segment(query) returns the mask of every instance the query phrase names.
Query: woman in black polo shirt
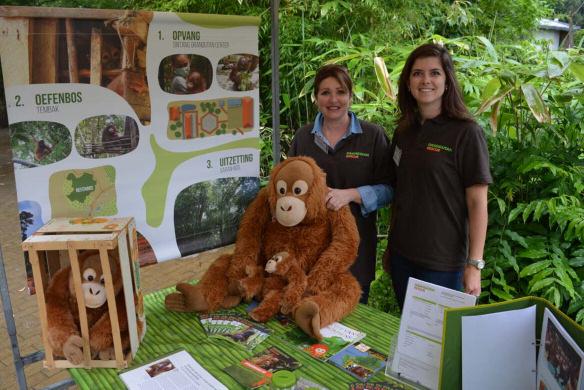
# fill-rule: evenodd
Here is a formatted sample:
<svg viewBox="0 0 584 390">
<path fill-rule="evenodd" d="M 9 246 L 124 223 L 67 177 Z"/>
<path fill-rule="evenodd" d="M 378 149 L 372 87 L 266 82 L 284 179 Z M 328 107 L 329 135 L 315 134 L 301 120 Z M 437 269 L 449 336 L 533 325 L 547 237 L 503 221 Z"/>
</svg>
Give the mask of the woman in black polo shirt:
<svg viewBox="0 0 584 390">
<path fill-rule="evenodd" d="M 360 244 L 357 259 L 350 270 L 358 280 L 362 288 L 361 304 L 367 302 L 370 283 L 375 279 L 375 268 L 377 233 L 376 227 L 377 209 L 390 201 L 392 194 L 387 171 L 388 141 L 384 131 L 380 126 L 358 119 L 349 109 L 352 96 L 352 81 L 346 68 L 333 64 L 324 66 L 317 71 L 314 84 L 314 94 L 319 111 L 314 122 L 306 125 L 296 131 L 288 156 L 302 155 L 312 157 L 325 172 L 327 183 L 330 189 L 326 199 L 328 208 L 335 211 L 348 204 L 356 220 L 360 236 Z"/>
<path fill-rule="evenodd" d="M 481 289 L 480 269 L 484 266 L 483 251 L 487 226 L 487 185 L 492 182 L 487 146 L 482 129 L 472 118 L 464 104 L 455 75 L 451 56 L 444 47 L 434 44 L 425 44 L 415 49 L 407 59 L 399 79 L 398 104 L 401 114 L 389 153 L 391 185 L 395 190 L 388 247 L 383 264 L 389 265 L 398 303 L 403 307 L 408 278 L 412 277 L 479 296 Z"/>
</svg>

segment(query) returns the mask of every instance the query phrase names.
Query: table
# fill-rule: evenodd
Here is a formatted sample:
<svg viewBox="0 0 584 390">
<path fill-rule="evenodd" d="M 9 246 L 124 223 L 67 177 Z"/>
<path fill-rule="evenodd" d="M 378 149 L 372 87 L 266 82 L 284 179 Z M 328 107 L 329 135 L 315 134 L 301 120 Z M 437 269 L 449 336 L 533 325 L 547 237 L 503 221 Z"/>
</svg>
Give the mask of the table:
<svg viewBox="0 0 584 390">
<path fill-rule="evenodd" d="M 207 337 L 196 314 L 169 312 L 164 306 L 164 297 L 175 289 L 169 288 L 147 295 L 144 300 L 147 322 L 147 333 L 130 368 L 134 368 L 161 356 L 180 349 L 185 349 L 209 372 L 230 389 L 245 389 L 223 371 L 224 367 L 234 364 L 270 346 L 275 346 L 300 361 L 302 365 L 296 372 L 312 381 L 322 384 L 330 389 L 347 389 L 349 383 L 359 381 L 332 365 L 312 358 L 281 337 L 291 327 L 282 325 L 277 321 L 272 319 L 266 325 L 272 332 L 268 338 L 253 350 L 249 351 L 228 341 Z M 389 351 L 391 338 L 398 333 L 399 319 L 391 315 L 359 303 L 356 310 L 350 315 L 344 318 L 341 322 L 350 327 L 365 332 L 367 335 L 363 342 L 375 349 L 385 353 Z M 80 389 L 124 389 L 124 383 L 120 380 L 117 369 L 69 369 L 69 373 Z M 378 372 L 369 382 L 394 382 L 382 372 Z M 246 305 L 242 304 L 234 310 L 244 314 Z"/>
</svg>

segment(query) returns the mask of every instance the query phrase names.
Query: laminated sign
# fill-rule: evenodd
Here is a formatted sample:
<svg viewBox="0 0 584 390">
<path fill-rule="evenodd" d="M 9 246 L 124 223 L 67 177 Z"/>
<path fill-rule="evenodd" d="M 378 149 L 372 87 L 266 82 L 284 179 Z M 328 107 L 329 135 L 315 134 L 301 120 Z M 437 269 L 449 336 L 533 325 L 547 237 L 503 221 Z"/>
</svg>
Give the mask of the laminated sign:
<svg viewBox="0 0 584 390">
<path fill-rule="evenodd" d="M 135 217 L 141 264 L 161 261 L 225 245 L 234 241 L 240 215 L 259 189 L 259 94 L 258 17 L 149 12 L 140 11 L 20 7 L 1 6 L 0 11 L 0 52 L 23 240 L 52 218 Z"/>
</svg>

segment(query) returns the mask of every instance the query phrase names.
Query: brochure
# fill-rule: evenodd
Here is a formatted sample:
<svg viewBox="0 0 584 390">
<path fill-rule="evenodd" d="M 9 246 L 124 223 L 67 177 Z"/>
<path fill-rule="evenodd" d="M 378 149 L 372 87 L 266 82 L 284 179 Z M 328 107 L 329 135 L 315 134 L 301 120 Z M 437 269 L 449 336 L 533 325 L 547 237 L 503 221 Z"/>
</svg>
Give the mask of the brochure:
<svg viewBox="0 0 584 390">
<path fill-rule="evenodd" d="M 349 346 L 331 357 L 328 361 L 338 367 L 360 380 L 365 382 L 378 371 L 385 367 L 387 355 L 381 353 L 362 343 L 357 343 L 357 344 Z"/>
<path fill-rule="evenodd" d="M 214 314 L 210 315 L 202 314 L 198 316 L 206 334 L 210 337 L 224 339 L 249 349 L 254 348 L 269 336 L 269 331 L 265 328 L 246 319 L 239 315 L 231 315 Z"/>
<path fill-rule="evenodd" d="M 256 388 L 267 383 L 273 372 L 280 370 L 287 370 L 291 371 L 300 367 L 302 364 L 292 357 L 284 353 L 275 347 L 271 347 L 259 353 L 234 365 L 229 366 L 223 369 L 226 372 L 242 385 L 249 388 Z"/>
<path fill-rule="evenodd" d="M 284 334 L 287 340 L 295 345 L 318 360 L 325 361 L 335 354 L 352 344 L 364 338 L 366 334 L 348 327 L 340 323 L 335 322 L 320 330 L 323 337 L 323 341 L 318 341 L 309 337 L 299 328 L 295 328 Z"/>
<path fill-rule="evenodd" d="M 582 389 L 584 385 L 583 380 L 583 368 L 584 354 L 582 350 L 558 321 L 546 307 L 542 324 L 541 341 L 537 363 L 537 388 L 543 390 Z"/>
<path fill-rule="evenodd" d="M 443 330 L 444 308 L 474 306 L 477 297 L 410 277 L 408 284 L 399 330 L 397 344 L 391 363 L 386 370 L 386 374 L 390 376 L 397 376 L 417 383 L 427 388 L 434 389 L 438 388 L 438 383 Z"/>
<path fill-rule="evenodd" d="M 216 379 L 197 362 L 190 354 L 182 350 L 136 368 L 128 370 L 120 374 L 120 377 L 129 390 L 158 389 L 164 390 L 193 389 L 224 390 L 228 389 Z"/>
</svg>

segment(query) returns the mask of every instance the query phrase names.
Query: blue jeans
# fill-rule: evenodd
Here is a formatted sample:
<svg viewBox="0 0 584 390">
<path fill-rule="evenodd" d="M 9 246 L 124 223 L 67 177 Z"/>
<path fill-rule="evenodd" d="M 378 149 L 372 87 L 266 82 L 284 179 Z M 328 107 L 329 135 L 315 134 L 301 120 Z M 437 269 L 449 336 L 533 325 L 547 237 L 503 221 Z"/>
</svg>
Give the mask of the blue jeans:
<svg viewBox="0 0 584 390">
<path fill-rule="evenodd" d="M 408 259 L 398 254 L 391 254 L 390 259 L 390 271 L 394 289 L 401 310 L 403 310 L 404 301 L 409 277 L 413 277 L 417 279 L 445 287 L 460 291 L 463 289 L 462 281 L 463 271 L 434 271 L 415 265 Z"/>
</svg>

